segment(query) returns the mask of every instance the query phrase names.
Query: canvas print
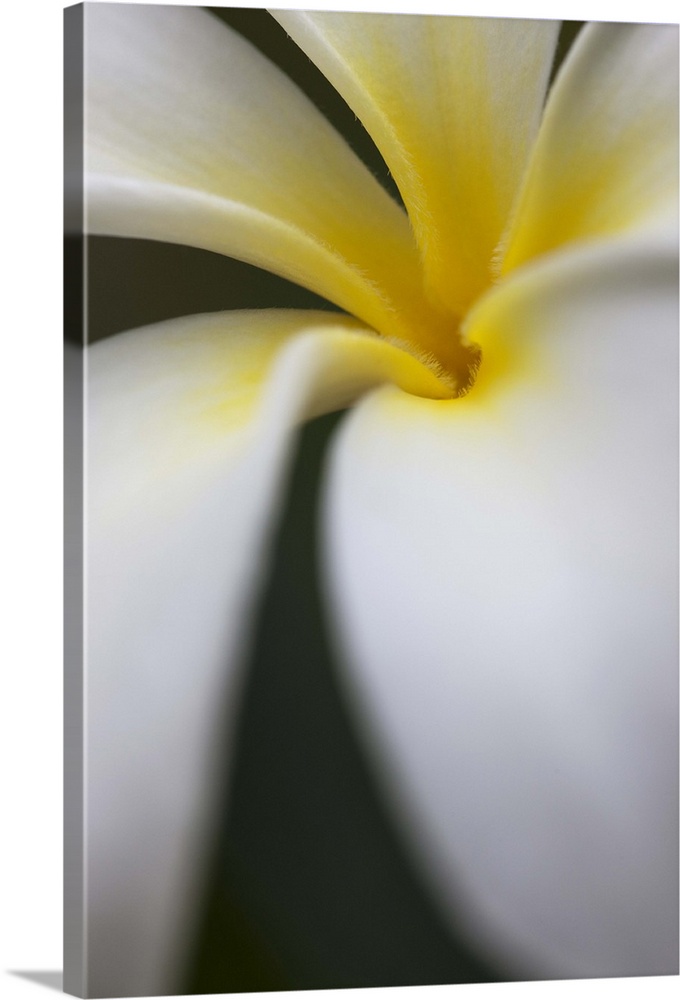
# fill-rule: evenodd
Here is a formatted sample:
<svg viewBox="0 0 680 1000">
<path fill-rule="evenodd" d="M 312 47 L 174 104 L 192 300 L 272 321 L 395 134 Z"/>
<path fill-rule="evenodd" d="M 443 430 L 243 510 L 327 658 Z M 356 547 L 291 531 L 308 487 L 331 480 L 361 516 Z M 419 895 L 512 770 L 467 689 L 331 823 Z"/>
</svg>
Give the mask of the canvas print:
<svg viewBox="0 0 680 1000">
<path fill-rule="evenodd" d="M 678 25 L 90 3 L 66 10 L 66 464 L 67 496 L 65 988 L 79 997 L 110 997 L 656 976 L 677 974 L 678 816 L 677 621 Z"/>
</svg>

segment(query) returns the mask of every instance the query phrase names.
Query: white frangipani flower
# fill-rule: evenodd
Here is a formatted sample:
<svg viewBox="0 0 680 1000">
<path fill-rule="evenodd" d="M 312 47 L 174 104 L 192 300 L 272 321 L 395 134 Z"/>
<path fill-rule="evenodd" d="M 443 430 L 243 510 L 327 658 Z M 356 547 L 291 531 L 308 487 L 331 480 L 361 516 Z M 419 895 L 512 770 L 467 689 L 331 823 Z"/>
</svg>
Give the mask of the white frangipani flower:
<svg viewBox="0 0 680 1000">
<path fill-rule="evenodd" d="M 87 732 L 89 989 L 117 995 L 172 991 L 210 810 L 216 734 L 234 681 L 296 425 L 312 416 L 355 404 L 332 445 L 325 492 L 325 571 L 348 676 L 400 822 L 433 888 L 455 916 L 462 889 L 469 937 L 488 942 L 519 976 L 612 976 L 676 972 L 676 636 L 677 30 L 667 26 L 592 24 L 582 30 L 545 101 L 558 30 L 555 22 L 289 12 L 273 14 L 339 91 L 369 131 L 399 187 L 406 211 L 395 203 L 296 86 L 237 34 L 198 8 L 86 5 L 86 221 L 88 232 L 185 243 L 240 258 L 307 286 L 349 314 L 273 310 L 199 315 L 116 336 L 89 349 L 87 399 Z"/>
</svg>

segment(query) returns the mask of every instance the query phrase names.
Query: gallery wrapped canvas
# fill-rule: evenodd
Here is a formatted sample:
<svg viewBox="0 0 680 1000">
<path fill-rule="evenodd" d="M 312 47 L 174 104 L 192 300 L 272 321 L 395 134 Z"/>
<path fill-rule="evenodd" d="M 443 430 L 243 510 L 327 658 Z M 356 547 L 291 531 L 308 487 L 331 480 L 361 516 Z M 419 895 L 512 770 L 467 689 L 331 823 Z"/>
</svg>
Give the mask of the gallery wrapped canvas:
<svg viewBox="0 0 680 1000">
<path fill-rule="evenodd" d="M 677 974 L 677 624 L 678 30 L 676 25 L 88 3 L 66 10 L 66 464 L 67 494 L 65 990 L 81 997 L 108 997 L 655 976 Z"/>
</svg>

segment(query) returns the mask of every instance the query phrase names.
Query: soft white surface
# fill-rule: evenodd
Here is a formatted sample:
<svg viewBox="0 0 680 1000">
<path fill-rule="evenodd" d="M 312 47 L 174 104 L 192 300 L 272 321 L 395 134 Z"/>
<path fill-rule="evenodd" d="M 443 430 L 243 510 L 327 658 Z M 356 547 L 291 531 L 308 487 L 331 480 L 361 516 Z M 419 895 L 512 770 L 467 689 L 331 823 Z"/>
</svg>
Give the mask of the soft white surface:
<svg viewBox="0 0 680 1000">
<path fill-rule="evenodd" d="M 569 243 L 665 225 L 668 219 L 678 221 L 678 25 L 589 24 L 582 29 L 562 66 L 550 94 L 509 242 L 504 272 L 537 255 Z"/>
<path fill-rule="evenodd" d="M 503 339 L 526 363 L 460 402 L 427 403 L 386 388 L 358 406 L 340 431 L 327 487 L 327 570 L 359 714 L 417 854 L 453 919 L 521 975 L 578 977 L 668 974 L 677 969 L 677 625 L 677 255 L 620 248 L 546 261 L 491 295 L 471 318 L 470 333 L 493 359 L 493 341 Z"/>
<path fill-rule="evenodd" d="M 352 402 L 360 392 L 394 378 L 413 389 L 437 390 L 436 380 L 412 358 L 366 331 L 355 320 L 329 313 L 268 310 L 211 314 L 171 321 L 107 339 L 89 349 L 87 413 L 86 642 L 86 825 L 88 989 L 96 995 L 151 994 L 176 989 L 199 904 L 211 808 L 222 803 L 225 774 L 220 768 L 238 704 L 238 669 L 266 559 L 270 520 L 277 510 L 293 429 L 300 420 Z"/>
<path fill-rule="evenodd" d="M 221 252 L 274 271 L 315 290 L 373 325 L 393 324 L 393 301 L 401 314 L 418 293 L 415 248 L 406 216 L 307 98 L 279 69 L 240 36 L 207 11 L 179 7 L 127 6 L 112 4 L 88 6 L 85 18 L 88 49 L 86 122 L 87 226 L 91 232 L 166 240 Z"/>
</svg>

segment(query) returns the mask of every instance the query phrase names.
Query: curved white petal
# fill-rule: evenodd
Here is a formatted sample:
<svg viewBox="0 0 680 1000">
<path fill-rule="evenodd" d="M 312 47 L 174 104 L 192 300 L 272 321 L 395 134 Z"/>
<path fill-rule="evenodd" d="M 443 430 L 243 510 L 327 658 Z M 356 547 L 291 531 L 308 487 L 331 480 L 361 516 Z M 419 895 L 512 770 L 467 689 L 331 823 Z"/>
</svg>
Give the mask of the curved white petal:
<svg viewBox="0 0 680 1000">
<path fill-rule="evenodd" d="M 596 239 L 677 220 L 678 172 L 678 29 L 676 25 L 613 24 L 593 23 L 583 28 L 564 64 L 549 98 L 519 205 L 503 267 L 504 274 L 529 259 L 570 242 Z"/>
<path fill-rule="evenodd" d="M 323 295 L 385 333 L 403 340 L 432 310 L 423 302 L 416 249 L 407 217 L 311 103 L 286 76 L 241 37 L 208 12 L 174 6 L 96 4 L 86 8 L 86 105 L 87 227 L 91 232 L 180 242 L 231 255 L 288 277 Z"/>
<path fill-rule="evenodd" d="M 488 285 L 490 260 L 506 224 L 538 127 L 560 22 L 480 18 L 286 11 L 274 11 L 274 15 L 344 97 L 367 128 L 390 168 L 409 212 L 423 256 L 431 292 L 459 314 Z"/>
<path fill-rule="evenodd" d="M 516 975 L 587 977 L 677 973 L 677 255 L 621 245 L 528 267 L 488 296 L 470 318 L 470 335 L 484 346 L 480 383 L 462 400 L 422 401 L 388 388 L 360 403 L 341 430 L 333 455 L 327 494 L 328 572 L 359 715 L 418 855 L 456 923 Z"/>
<path fill-rule="evenodd" d="M 327 313 L 269 311 L 213 314 L 172 321 L 103 340 L 88 351 L 87 425 L 86 680 L 87 686 L 86 775 L 88 990 L 95 996 L 148 995 L 175 991 L 191 928 L 191 916 L 204 864 L 205 833 L 211 806 L 225 777 L 217 767 L 232 720 L 241 653 L 266 554 L 266 538 L 284 478 L 293 427 L 301 419 L 351 402 L 365 389 L 391 379 L 417 393 L 444 394 L 446 390 L 428 370 L 351 319 Z"/>
</svg>

